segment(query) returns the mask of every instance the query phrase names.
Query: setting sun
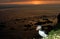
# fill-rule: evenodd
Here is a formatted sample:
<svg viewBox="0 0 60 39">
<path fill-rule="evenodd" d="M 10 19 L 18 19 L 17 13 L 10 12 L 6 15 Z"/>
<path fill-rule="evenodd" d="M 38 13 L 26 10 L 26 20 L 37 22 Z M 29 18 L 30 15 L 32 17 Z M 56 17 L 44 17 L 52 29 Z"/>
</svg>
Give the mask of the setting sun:
<svg viewBox="0 0 60 39">
<path fill-rule="evenodd" d="M 32 4 L 42 4 L 42 2 L 38 1 L 32 1 Z"/>
</svg>

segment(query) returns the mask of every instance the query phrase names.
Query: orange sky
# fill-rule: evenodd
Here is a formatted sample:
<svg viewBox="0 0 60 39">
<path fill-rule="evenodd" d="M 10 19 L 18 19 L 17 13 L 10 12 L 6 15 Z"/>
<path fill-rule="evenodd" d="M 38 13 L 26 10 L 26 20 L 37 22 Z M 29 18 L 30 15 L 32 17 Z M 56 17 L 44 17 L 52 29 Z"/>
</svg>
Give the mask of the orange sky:
<svg viewBox="0 0 60 39">
<path fill-rule="evenodd" d="M 4 3 L 0 3 L 1 4 L 36 4 L 34 5 L 41 4 L 60 4 L 60 1 L 36 1 L 32 0 L 34 1 L 28 1 L 16 2 L 12 2 Z"/>
<path fill-rule="evenodd" d="M 60 1 L 60 0 L 0 0 L 0 3 L 9 2 L 16 2 L 27 1 Z"/>
</svg>

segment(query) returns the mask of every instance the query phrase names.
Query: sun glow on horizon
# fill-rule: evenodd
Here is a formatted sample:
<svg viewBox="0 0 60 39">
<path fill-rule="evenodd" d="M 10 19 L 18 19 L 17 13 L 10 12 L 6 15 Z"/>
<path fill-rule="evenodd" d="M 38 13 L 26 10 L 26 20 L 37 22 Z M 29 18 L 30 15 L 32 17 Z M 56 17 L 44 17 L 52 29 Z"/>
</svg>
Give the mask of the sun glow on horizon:
<svg viewBox="0 0 60 39">
<path fill-rule="evenodd" d="M 26 1 L 22 2 L 12 2 L 4 3 L 0 3 L 1 4 L 34 4 L 32 5 L 44 4 L 44 2 L 40 1 Z"/>
<path fill-rule="evenodd" d="M 1 4 L 31 4 L 35 5 L 44 4 L 60 4 L 60 1 L 24 1 L 20 2 L 12 2 L 4 3 L 0 3 Z"/>
<path fill-rule="evenodd" d="M 39 4 L 43 4 L 43 2 L 39 1 L 32 1 L 32 4 L 37 4 L 35 5 Z"/>
</svg>

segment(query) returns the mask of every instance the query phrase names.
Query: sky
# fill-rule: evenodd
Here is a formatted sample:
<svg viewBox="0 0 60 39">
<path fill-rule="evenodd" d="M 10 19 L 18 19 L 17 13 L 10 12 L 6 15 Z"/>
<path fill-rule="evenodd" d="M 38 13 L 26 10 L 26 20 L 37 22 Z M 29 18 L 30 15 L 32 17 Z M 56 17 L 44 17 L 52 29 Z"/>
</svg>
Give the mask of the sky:
<svg viewBox="0 0 60 39">
<path fill-rule="evenodd" d="M 60 0 L 0 0 L 0 4 L 3 3 L 8 4 L 6 3 L 11 4 L 48 4 L 46 3 L 51 4 L 60 4 Z M 31 3 L 31 1 L 32 1 L 32 2 Z"/>
<path fill-rule="evenodd" d="M 0 2 L 14 2 L 25 1 L 60 1 L 58 0 L 0 0 Z"/>
</svg>

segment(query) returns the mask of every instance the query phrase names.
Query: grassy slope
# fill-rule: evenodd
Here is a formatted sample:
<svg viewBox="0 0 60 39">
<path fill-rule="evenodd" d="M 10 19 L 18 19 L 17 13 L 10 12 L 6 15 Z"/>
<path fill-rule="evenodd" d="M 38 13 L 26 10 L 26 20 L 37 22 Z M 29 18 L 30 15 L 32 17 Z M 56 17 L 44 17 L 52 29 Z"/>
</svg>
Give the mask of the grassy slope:
<svg viewBox="0 0 60 39">
<path fill-rule="evenodd" d="M 52 30 L 50 33 L 49 31 L 48 39 L 60 39 L 60 24 L 59 22 L 56 26 L 58 27 L 54 29 L 56 30 Z"/>
</svg>

